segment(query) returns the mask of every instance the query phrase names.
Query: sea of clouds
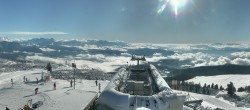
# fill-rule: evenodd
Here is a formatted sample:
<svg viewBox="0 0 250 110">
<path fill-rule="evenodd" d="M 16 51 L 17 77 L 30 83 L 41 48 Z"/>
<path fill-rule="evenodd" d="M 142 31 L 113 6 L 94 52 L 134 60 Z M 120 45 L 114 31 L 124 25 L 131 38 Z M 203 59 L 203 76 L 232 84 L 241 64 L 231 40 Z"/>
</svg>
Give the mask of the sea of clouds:
<svg viewBox="0 0 250 110">
<path fill-rule="evenodd" d="M 180 69 L 181 68 L 188 68 L 204 66 L 212 66 L 229 64 L 242 65 L 250 65 L 250 43 L 224 43 L 202 44 L 161 44 L 139 43 L 129 43 L 121 41 L 90 40 L 86 39 L 82 40 L 75 39 L 71 40 L 61 40 L 47 39 L 41 38 L 39 39 L 13 40 L 27 47 L 23 48 L 15 47 L 20 50 L 13 50 L 13 52 L 4 50 L 5 47 L 2 46 L 3 50 L 0 55 L 14 55 L 18 56 L 22 55 L 26 60 L 50 62 L 58 64 L 68 64 L 75 62 L 79 68 L 86 66 L 92 68 L 96 68 L 100 69 L 104 71 L 113 71 L 117 68 L 121 66 L 128 65 L 132 65 L 137 62 L 130 61 L 131 55 L 136 54 L 142 54 L 146 56 L 147 61 L 152 63 L 156 65 L 160 68 L 165 68 L 169 69 L 174 68 Z M 3 41 L 12 42 L 9 38 L 1 38 L 0 44 Z M 3 46 L 11 47 L 5 43 Z"/>
<path fill-rule="evenodd" d="M 120 66 L 135 64 L 135 62 L 130 61 L 131 55 L 135 53 L 139 54 L 144 53 L 150 53 L 146 55 L 146 57 L 148 62 L 152 62 L 158 66 L 163 65 L 167 67 L 169 63 L 161 64 L 161 62 L 170 60 L 176 62 L 176 66 L 171 68 L 186 68 L 204 66 L 211 66 L 228 64 L 245 65 L 250 65 L 250 44 L 225 43 L 207 44 L 165 44 L 131 43 L 126 43 L 126 45 L 107 45 L 108 41 L 105 45 L 85 44 L 89 40 L 84 40 L 82 45 L 67 45 L 63 44 L 62 47 L 73 47 L 81 50 L 83 52 L 80 52 L 75 55 L 67 55 L 63 57 L 53 58 L 50 57 L 45 54 L 38 54 L 30 56 L 26 56 L 26 60 L 38 60 L 47 61 L 55 63 L 63 64 L 75 62 L 79 68 L 86 66 L 93 68 L 97 68 L 107 72 L 112 71 Z M 47 47 L 42 47 L 41 50 L 45 52 L 50 52 L 61 51 Z M 111 42 L 112 44 L 115 42 Z M 115 43 L 119 44 L 119 42 Z"/>
</svg>

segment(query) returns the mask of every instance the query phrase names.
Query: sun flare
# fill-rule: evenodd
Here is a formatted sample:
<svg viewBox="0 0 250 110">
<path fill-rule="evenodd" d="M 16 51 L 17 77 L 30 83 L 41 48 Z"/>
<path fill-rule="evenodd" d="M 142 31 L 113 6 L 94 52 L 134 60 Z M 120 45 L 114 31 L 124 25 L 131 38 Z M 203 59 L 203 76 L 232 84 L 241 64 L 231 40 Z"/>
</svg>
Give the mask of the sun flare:
<svg viewBox="0 0 250 110">
<path fill-rule="evenodd" d="M 186 5 L 190 0 L 162 0 L 158 1 L 161 3 L 159 10 L 158 8 L 158 13 L 162 13 L 166 8 L 168 6 L 170 6 L 175 16 L 178 16 L 179 12 L 180 9 L 185 7 Z"/>
</svg>

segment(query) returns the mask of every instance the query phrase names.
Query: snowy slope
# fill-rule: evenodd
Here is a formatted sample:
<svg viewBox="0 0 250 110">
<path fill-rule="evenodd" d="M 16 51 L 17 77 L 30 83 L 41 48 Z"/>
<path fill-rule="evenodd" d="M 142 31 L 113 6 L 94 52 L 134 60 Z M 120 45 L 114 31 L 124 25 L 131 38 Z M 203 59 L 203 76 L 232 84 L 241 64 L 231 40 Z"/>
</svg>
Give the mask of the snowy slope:
<svg viewBox="0 0 250 110">
<path fill-rule="evenodd" d="M 36 77 L 40 78 L 42 74 L 40 74 L 42 70 L 31 70 L 27 71 L 21 71 L 10 73 L 2 73 L 0 76 L 0 110 L 2 110 L 6 108 L 4 107 L 8 107 L 12 110 L 16 110 L 24 106 L 24 104 L 27 104 L 27 101 L 31 99 L 33 103 L 39 101 L 43 101 L 43 105 L 36 110 L 82 110 L 95 95 L 97 94 L 98 88 L 93 80 L 77 80 L 76 85 L 76 89 L 74 90 L 70 85 L 69 81 L 63 80 L 56 80 L 52 79 L 51 81 L 45 83 L 41 82 L 38 83 L 40 84 L 36 84 Z M 99 81 L 102 85 L 101 89 L 102 89 L 106 86 L 108 82 L 106 81 Z M 23 76 L 27 77 L 30 81 L 29 83 L 24 83 L 23 80 Z M 38 86 L 39 90 L 39 91 L 37 95 L 34 94 L 34 89 Z M 57 86 L 57 90 L 53 90 L 53 86 L 54 82 L 56 82 Z M 11 77 L 14 81 L 14 85 L 12 88 L 10 81 Z"/>
<path fill-rule="evenodd" d="M 219 88 L 220 86 L 221 85 L 225 88 L 228 86 L 226 85 L 230 83 L 228 82 L 233 82 L 233 83 L 237 90 L 240 86 L 241 87 L 249 86 L 250 84 L 250 79 L 249 81 L 250 75 L 217 75 L 215 76 L 200 76 L 193 78 L 187 81 L 189 82 L 193 82 L 198 84 L 199 82 L 202 86 L 206 83 L 208 85 L 214 83 L 214 84 L 218 84 Z"/>
<path fill-rule="evenodd" d="M 181 92 L 187 95 L 189 94 L 192 98 L 198 100 L 198 99 L 202 99 L 203 100 L 202 105 L 202 106 L 207 107 L 214 108 L 212 109 L 219 108 L 227 110 L 243 110 L 242 108 L 236 107 L 232 104 L 225 102 L 225 100 L 223 100 L 216 98 L 213 96 L 206 95 L 202 94 L 198 94 L 190 92 L 189 93 L 184 91 L 178 91 Z"/>
<path fill-rule="evenodd" d="M 0 74 L 0 110 L 4 110 L 6 106 L 13 110 L 23 107 L 27 102 L 28 100 L 32 99 L 33 103 L 39 101 L 44 101 L 43 105 L 36 110 L 82 110 L 86 106 L 87 102 L 91 100 L 96 94 L 98 90 L 98 88 L 95 84 L 94 80 L 77 80 L 76 89 L 71 88 L 69 81 L 65 80 L 58 80 L 53 79 L 47 83 L 39 82 L 39 84 L 36 84 L 36 77 L 38 78 L 42 77 L 40 73 L 44 70 L 38 69 L 33 70 L 21 71 L 5 73 Z M 209 84 L 209 83 L 213 82 L 220 85 L 221 83 L 225 87 L 227 83 L 231 81 L 235 81 L 234 83 L 236 87 L 241 84 L 249 83 L 247 79 L 250 75 L 219 75 L 221 76 L 198 77 L 188 81 L 193 81 L 196 83 L 201 83 L 201 84 L 205 83 Z M 216 98 L 212 96 L 190 93 L 191 96 L 197 99 L 203 99 L 204 102 L 201 104 L 204 106 L 208 106 L 212 108 L 223 108 L 227 110 L 239 110 L 241 109 L 234 106 L 235 105 L 226 102 L 221 99 Z M 23 76 L 27 77 L 31 81 L 28 83 L 23 83 Z M 108 81 L 99 81 L 102 85 L 102 90 L 108 83 Z M 39 89 L 39 94 L 34 96 L 34 90 L 37 86 Z M 57 89 L 53 91 L 53 84 L 55 81 L 57 85 Z M 11 87 L 10 79 L 14 79 L 14 85 L 15 86 Z"/>
</svg>

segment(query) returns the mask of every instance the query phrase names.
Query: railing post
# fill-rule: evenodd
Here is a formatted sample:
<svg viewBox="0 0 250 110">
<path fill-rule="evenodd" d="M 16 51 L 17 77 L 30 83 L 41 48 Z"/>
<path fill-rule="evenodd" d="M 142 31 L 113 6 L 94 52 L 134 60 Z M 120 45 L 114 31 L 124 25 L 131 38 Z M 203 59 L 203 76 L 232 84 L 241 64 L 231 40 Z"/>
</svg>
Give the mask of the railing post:
<svg viewBox="0 0 250 110">
<path fill-rule="evenodd" d="M 75 67 L 74 70 L 74 90 L 75 88 L 75 78 L 76 80 L 75 75 Z"/>
</svg>

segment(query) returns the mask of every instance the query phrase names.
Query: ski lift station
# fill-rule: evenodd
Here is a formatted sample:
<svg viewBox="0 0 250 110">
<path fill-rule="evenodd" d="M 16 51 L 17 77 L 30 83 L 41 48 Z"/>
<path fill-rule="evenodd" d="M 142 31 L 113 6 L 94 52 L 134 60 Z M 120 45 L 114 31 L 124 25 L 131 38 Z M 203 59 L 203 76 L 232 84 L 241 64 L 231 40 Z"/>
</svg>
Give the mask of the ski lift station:
<svg viewBox="0 0 250 110">
<path fill-rule="evenodd" d="M 139 109 L 162 110 L 182 110 L 186 96 L 175 92 L 172 90 L 159 73 L 155 66 L 151 64 L 144 62 L 146 61 L 145 56 L 139 55 L 133 55 L 131 59 L 133 61 L 137 61 L 137 65 L 131 66 L 127 66 L 120 69 L 113 78 L 100 95 L 96 102 L 96 108 L 99 110 L 135 110 Z"/>
</svg>

